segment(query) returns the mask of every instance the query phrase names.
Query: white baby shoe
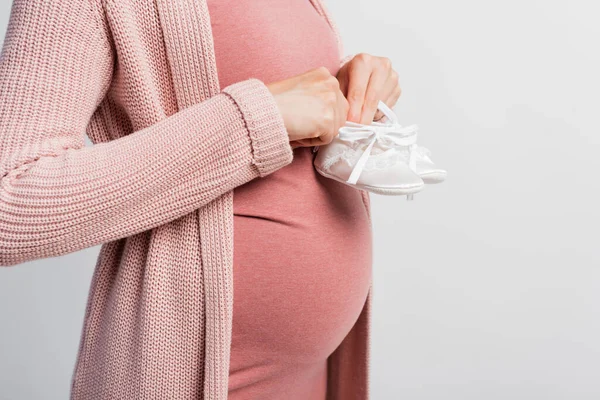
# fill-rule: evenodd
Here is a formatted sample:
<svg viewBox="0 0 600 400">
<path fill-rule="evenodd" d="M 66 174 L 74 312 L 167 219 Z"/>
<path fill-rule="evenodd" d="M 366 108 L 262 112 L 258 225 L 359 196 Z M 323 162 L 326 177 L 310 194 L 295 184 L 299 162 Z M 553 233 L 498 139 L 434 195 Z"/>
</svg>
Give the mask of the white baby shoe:
<svg viewBox="0 0 600 400">
<path fill-rule="evenodd" d="M 426 184 L 434 184 L 443 182 L 446 178 L 448 172 L 436 166 L 431 159 L 431 152 L 426 148 L 418 145 L 415 150 L 416 162 L 416 172 Z M 398 151 L 402 156 L 406 161 L 409 157 L 408 151 L 399 149 Z"/>
<path fill-rule="evenodd" d="M 423 189 L 425 183 L 439 183 L 446 179 L 446 171 L 439 168 L 431 161 L 429 150 L 416 144 L 418 125 L 402 127 L 393 111 L 382 102 L 377 105 L 387 119 L 386 123 L 374 122 L 370 125 L 365 125 L 349 122 L 339 130 L 339 134 L 328 145 L 315 147 L 313 151 L 318 151 L 314 161 L 315 168 L 321 175 L 373 193 L 387 195 L 406 195 L 410 201 L 413 194 Z"/>
<path fill-rule="evenodd" d="M 402 153 L 391 145 L 401 146 L 409 149 L 409 158 L 412 149 L 416 147 L 416 135 L 413 129 L 381 126 L 374 130 L 370 127 L 348 122 L 339 132 L 332 142 L 324 146 L 320 146 L 314 161 L 315 168 L 321 175 L 364 190 L 378 194 L 387 195 L 410 195 L 418 192 L 424 188 L 424 182 L 409 166 L 406 162 Z"/>
</svg>

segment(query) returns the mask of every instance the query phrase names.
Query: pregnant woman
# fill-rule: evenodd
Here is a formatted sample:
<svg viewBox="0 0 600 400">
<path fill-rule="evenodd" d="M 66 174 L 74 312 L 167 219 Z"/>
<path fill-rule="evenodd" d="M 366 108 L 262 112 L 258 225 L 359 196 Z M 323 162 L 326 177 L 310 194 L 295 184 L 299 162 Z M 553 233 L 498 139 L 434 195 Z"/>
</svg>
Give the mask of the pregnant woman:
<svg viewBox="0 0 600 400">
<path fill-rule="evenodd" d="M 368 398 L 368 348 L 372 247 L 368 193 L 320 176 L 313 168 L 313 147 L 329 143 L 346 120 L 364 123 L 380 118 L 375 109 L 380 99 L 392 107 L 400 95 L 397 75 L 387 59 L 362 54 L 342 60 L 340 37 L 328 13 L 318 0 L 61 0 L 14 0 L 0 62 L 0 265 L 10 266 L 36 259 L 54 257 L 102 244 L 91 285 L 71 388 L 71 399 L 245 399 L 339 400 Z M 85 133 L 95 145 L 85 147 Z"/>
</svg>

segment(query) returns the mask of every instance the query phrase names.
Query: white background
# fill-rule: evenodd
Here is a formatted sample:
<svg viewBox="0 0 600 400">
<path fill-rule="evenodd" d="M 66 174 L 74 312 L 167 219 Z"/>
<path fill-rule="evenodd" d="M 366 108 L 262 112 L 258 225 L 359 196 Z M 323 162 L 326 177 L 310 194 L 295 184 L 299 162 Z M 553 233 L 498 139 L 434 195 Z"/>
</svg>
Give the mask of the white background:
<svg viewBox="0 0 600 400">
<path fill-rule="evenodd" d="M 468 0 L 440 1 L 329 0 L 328 5 L 342 33 L 348 53 L 366 52 L 389 57 L 399 72 L 404 93 L 396 109 L 403 124 L 420 124 L 420 142 L 432 151 L 434 161 L 449 171 L 447 183 L 427 188 L 410 203 L 403 198 L 372 196 L 375 253 L 374 312 L 372 347 L 372 399 L 440 400 L 551 399 L 600 399 L 600 255 L 598 251 L 600 146 L 598 113 L 600 91 L 599 10 L 596 2 L 579 0 L 563 1 L 507 0 L 496 2 Z M 86 299 L 98 247 L 72 254 L 0 270 L 0 399 L 66 399 L 79 340 Z M 0 2 L 0 31 L 5 31 L 11 1 Z"/>
</svg>

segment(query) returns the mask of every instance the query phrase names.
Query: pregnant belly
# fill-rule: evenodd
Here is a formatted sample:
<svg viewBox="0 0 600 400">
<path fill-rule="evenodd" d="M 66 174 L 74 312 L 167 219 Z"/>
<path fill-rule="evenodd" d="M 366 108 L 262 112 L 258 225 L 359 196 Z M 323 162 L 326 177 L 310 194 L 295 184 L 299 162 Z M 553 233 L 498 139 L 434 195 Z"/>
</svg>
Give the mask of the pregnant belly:
<svg viewBox="0 0 600 400">
<path fill-rule="evenodd" d="M 232 369 L 250 368 L 249 363 L 294 366 L 322 362 L 336 349 L 358 319 L 369 290 L 372 264 L 371 227 L 360 192 L 353 188 L 323 177 L 314 171 L 312 164 L 313 155 L 308 147 L 294 150 L 295 155 L 293 163 L 264 178 L 260 178 L 234 190 L 234 301 L 232 351 Z"/>
</svg>

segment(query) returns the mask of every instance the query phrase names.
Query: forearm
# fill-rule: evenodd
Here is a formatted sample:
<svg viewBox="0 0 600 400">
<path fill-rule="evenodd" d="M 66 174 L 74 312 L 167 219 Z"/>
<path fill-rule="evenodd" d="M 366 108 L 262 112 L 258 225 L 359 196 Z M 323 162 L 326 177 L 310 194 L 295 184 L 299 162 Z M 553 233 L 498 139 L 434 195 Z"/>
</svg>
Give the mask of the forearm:
<svg viewBox="0 0 600 400">
<path fill-rule="evenodd" d="M 34 259 L 61 255 L 138 233 L 169 222 L 205 205 L 219 196 L 246 182 L 269 173 L 291 162 L 292 153 L 283 124 L 269 108 L 274 106 L 261 82 L 251 81 L 232 86 L 231 95 L 224 93 L 180 112 L 159 123 L 114 141 L 83 148 L 66 150 L 55 156 L 42 156 L 7 172 L 0 182 L 0 265 L 10 265 Z M 247 96 L 241 106 L 238 96 Z"/>
</svg>

